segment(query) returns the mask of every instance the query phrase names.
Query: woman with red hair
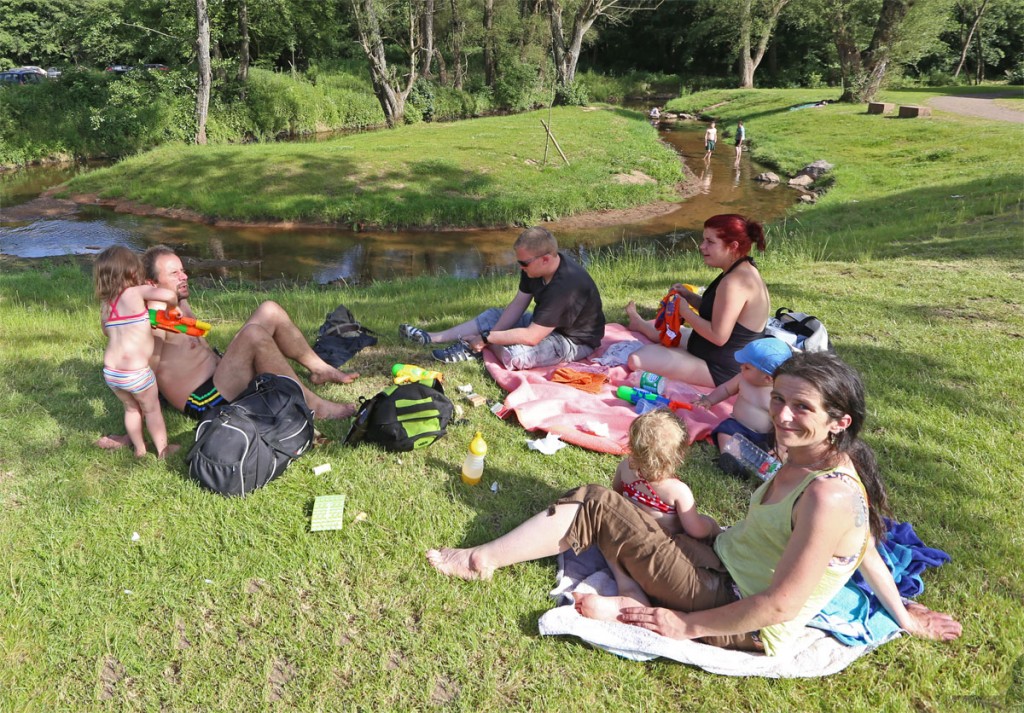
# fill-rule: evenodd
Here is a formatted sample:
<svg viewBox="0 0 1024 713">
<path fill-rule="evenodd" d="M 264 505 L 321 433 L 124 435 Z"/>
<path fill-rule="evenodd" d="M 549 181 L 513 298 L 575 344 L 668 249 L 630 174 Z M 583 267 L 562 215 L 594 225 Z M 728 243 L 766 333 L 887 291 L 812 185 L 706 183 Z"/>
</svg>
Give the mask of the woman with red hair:
<svg viewBox="0 0 1024 713">
<path fill-rule="evenodd" d="M 749 252 L 754 244 L 763 252 L 765 247 L 764 231 L 760 224 L 737 214 L 721 214 L 708 219 L 704 225 L 703 238 L 699 249 L 706 265 L 722 269 L 721 273 L 700 296 L 677 284 L 672 286 L 698 313 L 683 309 L 680 313 L 686 324 L 677 349 L 658 345 L 660 334 L 653 321 L 643 320 L 636 311 L 635 303 L 631 301 L 626 307 L 630 329 L 645 335 L 656 344 L 643 347 L 629 356 L 628 365 L 633 370 L 643 370 L 698 386 L 716 387 L 739 373 L 740 367 L 734 355 L 748 343 L 763 337 L 769 314 L 770 304 L 767 288 Z"/>
</svg>

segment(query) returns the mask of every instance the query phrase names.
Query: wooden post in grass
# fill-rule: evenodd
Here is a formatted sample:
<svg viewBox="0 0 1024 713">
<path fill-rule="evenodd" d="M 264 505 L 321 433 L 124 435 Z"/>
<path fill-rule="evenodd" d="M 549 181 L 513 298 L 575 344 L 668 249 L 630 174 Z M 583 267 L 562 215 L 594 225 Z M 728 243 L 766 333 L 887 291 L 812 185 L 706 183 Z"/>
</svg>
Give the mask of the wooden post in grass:
<svg viewBox="0 0 1024 713">
<path fill-rule="evenodd" d="M 548 137 L 550 138 L 558 152 L 562 158 L 565 162 L 567 166 L 570 166 L 570 162 L 569 162 L 550 129 L 548 125 L 544 120 L 539 120 L 545 129 Z"/>
</svg>

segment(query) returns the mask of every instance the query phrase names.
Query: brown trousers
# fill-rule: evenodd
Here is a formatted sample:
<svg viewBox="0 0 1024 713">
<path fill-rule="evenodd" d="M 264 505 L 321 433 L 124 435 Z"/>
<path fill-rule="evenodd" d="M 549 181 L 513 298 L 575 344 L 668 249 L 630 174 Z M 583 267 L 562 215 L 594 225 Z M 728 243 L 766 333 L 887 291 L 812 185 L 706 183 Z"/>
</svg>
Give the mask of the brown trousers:
<svg viewBox="0 0 1024 713">
<path fill-rule="evenodd" d="M 607 561 L 616 563 L 635 580 L 654 605 L 685 612 L 703 611 L 728 604 L 736 600 L 731 577 L 708 541 L 698 541 L 684 534 L 668 536 L 654 519 L 625 497 L 601 486 L 587 485 L 568 492 L 555 504 L 577 504 L 581 506 L 578 515 L 566 535 L 570 547 L 577 554 L 595 545 Z M 732 649 L 762 650 L 761 646 L 750 634 L 704 637 L 703 643 Z"/>
</svg>

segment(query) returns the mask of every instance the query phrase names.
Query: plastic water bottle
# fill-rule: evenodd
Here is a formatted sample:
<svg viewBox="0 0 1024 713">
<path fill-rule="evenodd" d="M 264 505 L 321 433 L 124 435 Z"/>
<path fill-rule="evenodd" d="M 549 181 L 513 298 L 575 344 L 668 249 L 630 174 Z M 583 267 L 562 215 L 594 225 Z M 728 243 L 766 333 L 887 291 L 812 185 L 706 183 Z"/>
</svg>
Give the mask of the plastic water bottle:
<svg viewBox="0 0 1024 713">
<path fill-rule="evenodd" d="M 781 467 L 781 462 L 776 458 L 763 450 L 740 434 L 734 434 L 724 448 L 722 452 L 732 456 L 749 472 L 763 481 L 770 480 Z"/>
<path fill-rule="evenodd" d="M 625 381 L 625 385 L 637 388 L 641 388 L 658 394 L 663 396 L 667 381 L 663 376 L 646 371 L 632 372 Z"/>
<path fill-rule="evenodd" d="M 464 483 L 468 485 L 475 485 L 479 483 L 482 477 L 484 465 L 484 459 L 488 449 L 487 444 L 482 436 L 481 432 L 476 432 L 475 436 L 472 440 L 469 446 L 469 451 L 462 465 L 461 477 Z"/>
</svg>

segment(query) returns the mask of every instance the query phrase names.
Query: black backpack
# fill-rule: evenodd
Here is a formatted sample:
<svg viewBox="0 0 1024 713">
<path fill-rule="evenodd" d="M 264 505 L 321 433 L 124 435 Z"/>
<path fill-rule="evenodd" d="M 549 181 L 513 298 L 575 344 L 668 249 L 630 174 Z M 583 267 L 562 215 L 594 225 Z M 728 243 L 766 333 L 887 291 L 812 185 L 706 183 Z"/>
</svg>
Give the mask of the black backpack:
<svg viewBox="0 0 1024 713">
<path fill-rule="evenodd" d="M 377 338 L 374 332 L 360 324 L 349 309 L 343 305 L 339 305 L 335 310 L 327 315 L 325 321 L 319 330 L 317 339 L 313 347 L 314 352 L 331 366 L 339 367 L 350 359 L 363 348 L 377 344 Z"/>
<path fill-rule="evenodd" d="M 361 404 L 344 442 L 353 445 L 361 441 L 375 443 L 390 451 L 409 451 L 428 446 L 446 434 L 446 430 L 454 411 L 453 403 L 444 395 L 441 384 L 431 380 L 390 386 L 369 400 L 361 399 Z"/>
<path fill-rule="evenodd" d="M 313 414 L 306 404 L 300 385 L 291 378 L 270 374 L 259 374 L 244 392 L 228 405 L 205 418 L 196 427 L 196 440 L 187 457 L 189 473 L 202 486 L 221 494 L 243 496 L 266 484 L 281 474 L 294 459 L 299 457 L 311 447 L 314 435 Z"/>
</svg>

